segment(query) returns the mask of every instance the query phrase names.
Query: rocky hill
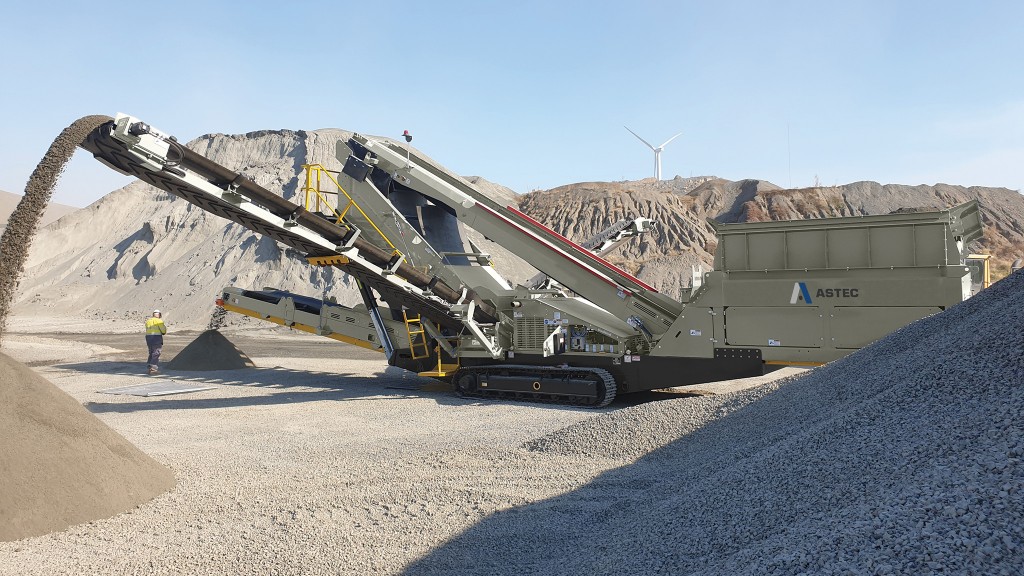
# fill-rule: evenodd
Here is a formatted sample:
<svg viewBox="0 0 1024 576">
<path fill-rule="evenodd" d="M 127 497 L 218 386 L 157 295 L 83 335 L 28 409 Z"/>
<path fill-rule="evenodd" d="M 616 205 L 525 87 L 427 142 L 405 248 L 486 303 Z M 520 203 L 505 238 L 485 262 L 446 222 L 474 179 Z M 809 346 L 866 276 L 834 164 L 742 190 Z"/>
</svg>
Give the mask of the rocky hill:
<svg viewBox="0 0 1024 576">
<path fill-rule="evenodd" d="M 150 309 L 160 308 L 175 329 L 205 327 L 220 289 L 228 285 L 257 288 L 270 286 L 310 295 L 331 295 L 345 305 L 360 301 L 352 281 L 337 270 L 311 268 L 299 254 L 138 181 L 42 229 L 35 239 L 14 308 L 11 329 L 133 330 Z M 677 296 L 689 282 L 691 265 L 711 265 L 716 242 L 707 217 L 726 222 L 885 213 L 902 208 L 942 208 L 977 197 L 982 201 L 986 232 L 977 249 L 994 254 L 1001 268 L 1024 253 L 1024 196 L 1006 189 L 948 186 L 897 186 L 863 182 L 836 187 L 789 190 L 758 180 L 729 181 L 707 176 L 659 181 L 580 183 L 519 196 L 507 188 L 476 177 L 466 177 L 501 204 L 518 203 L 522 210 L 572 239 L 584 240 L 622 217 L 645 216 L 659 222 L 653 233 L 620 249 L 609 258 L 669 294 Z M 341 169 L 334 155 L 336 141 L 349 138 L 350 132 L 327 129 L 312 131 L 262 131 L 241 135 L 208 134 L 188 144 L 192 149 L 297 202 L 302 164 L 319 163 L 330 169 Z M 464 235 L 492 254 L 498 271 L 513 282 L 528 279 L 535 271 L 521 259 L 470 230 Z M 229 314 L 235 323 L 246 320 Z"/>
<path fill-rule="evenodd" d="M 652 179 L 633 182 L 581 183 L 523 195 L 519 208 L 568 237 L 578 239 L 587 238 L 621 218 L 642 215 L 653 219 L 658 223 L 647 239 L 627 244 L 608 258 L 664 292 L 679 297 L 681 287 L 689 284 L 691 265 L 711 266 L 716 243 L 713 231 L 706 221 L 737 222 L 885 214 L 901 209 L 940 209 L 978 198 L 982 206 L 984 237 L 971 246 L 974 251 L 993 254 L 995 275 L 1005 275 L 1011 262 L 1024 254 L 1024 195 L 1005 188 L 964 187 L 941 184 L 930 186 L 881 185 L 874 182 L 859 182 L 841 186 L 786 190 L 765 181 L 754 180 L 732 181 L 714 178 L 683 179 L 656 182 Z"/>
</svg>

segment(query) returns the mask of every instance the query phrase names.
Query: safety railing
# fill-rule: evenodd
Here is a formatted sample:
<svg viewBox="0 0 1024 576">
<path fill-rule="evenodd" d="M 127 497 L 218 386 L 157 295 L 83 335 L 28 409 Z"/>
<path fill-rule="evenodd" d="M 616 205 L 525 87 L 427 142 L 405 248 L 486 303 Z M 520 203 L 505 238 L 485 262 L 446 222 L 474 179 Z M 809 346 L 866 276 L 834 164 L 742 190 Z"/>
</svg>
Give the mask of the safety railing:
<svg viewBox="0 0 1024 576">
<path fill-rule="evenodd" d="M 398 253 L 398 251 L 390 240 L 340 184 L 338 178 L 340 172 L 327 169 L 320 164 L 304 164 L 305 184 L 302 189 L 304 196 L 304 208 L 308 212 L 327 214 L 335 217 L 335 224 L 340 224 L 344 221 L 350 210 L 355 209 L 392 250 Z M 335 189 L 328 189 L 329 183 L 333 184 Z M 345 205 L 341 206 L 343 196 L 346 200 Z"/>
</svg>

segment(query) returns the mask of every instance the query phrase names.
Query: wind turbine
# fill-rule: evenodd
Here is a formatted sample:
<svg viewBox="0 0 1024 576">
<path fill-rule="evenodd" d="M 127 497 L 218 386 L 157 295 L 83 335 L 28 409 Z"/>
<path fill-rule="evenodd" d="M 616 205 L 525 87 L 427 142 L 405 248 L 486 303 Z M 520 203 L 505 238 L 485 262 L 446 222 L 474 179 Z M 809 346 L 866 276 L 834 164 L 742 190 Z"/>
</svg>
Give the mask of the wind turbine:
<svg viewBox="0 0 1024 576">
<path fill-rule="evenodd" d="M 626 126 L 624 126 L 629 132 L 646 145 L 655 153 L 655 179 L 661 181 L 661 153 L 666 146 L 673 140 L 683 134 L 681 132 L 673 136 L 658 147 L 655 147 L 641 137 Z"/>
</svg>

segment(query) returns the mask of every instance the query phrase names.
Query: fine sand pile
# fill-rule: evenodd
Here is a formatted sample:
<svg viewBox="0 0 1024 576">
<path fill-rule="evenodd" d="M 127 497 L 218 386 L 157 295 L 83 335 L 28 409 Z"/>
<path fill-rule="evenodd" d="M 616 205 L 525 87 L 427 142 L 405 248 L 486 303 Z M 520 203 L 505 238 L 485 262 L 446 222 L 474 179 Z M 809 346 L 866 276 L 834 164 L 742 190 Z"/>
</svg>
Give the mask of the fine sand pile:
<svg viewBox="0 0 1024 576">
<path fill-rule="evenodd" d="M 437 574 L 464 570 L 473 556 L 473 572 L 496 574 L 692 574 L 896 573 L 1020 574 L 1024 566 L 1024 277 L 1018 272 L 975 297 L 939 315 L 915 323 L 850 356 L 785 383 L 766 396 L 763 388 L 739 393 L 728 399 L 674 400 L 641 405 L 601 415 L 523 445 L 536 453 L 593 454 L 632 458 L 656 443 L 665 445 L 569 494 L 493 515 L 411 567 L 407 574 Z M 486 541 L 487 555 L 473 555 Z"/>
<path fill-rule="evenodd" d="M 64 529 L 70 525 L 108 517 L 130 509 L 172 488 L 176 482 L 171 471 L 145 454 L 103 423 L 76 401 L 27 367 L 0 353 L 0 523 L 0 541 L 10 541 Z"/>
<path fill-rule="evenodd" d="M 217 330 L 207 330 L 201 334 L 191 343 L 183 349 L 170 361 L 166 363 L 165 368 L 170 370 L 187 371 L 204 371 L 231 370 L 254 367 L 254 364 L 248 356 Z"/>
</svg>

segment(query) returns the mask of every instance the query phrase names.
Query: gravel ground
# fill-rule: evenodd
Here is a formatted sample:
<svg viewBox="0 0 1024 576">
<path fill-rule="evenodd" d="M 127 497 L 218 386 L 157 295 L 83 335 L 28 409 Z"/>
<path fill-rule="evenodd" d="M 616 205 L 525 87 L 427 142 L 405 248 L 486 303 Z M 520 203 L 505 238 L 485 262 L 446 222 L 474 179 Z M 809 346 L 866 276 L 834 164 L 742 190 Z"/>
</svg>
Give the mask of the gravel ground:
<svg viewBox="0 0 1024 576">
<path fill-rule="evenodd" d="M 592 410 L 462 400 L 416 377 L 381 371 L 381 360 L 252 355 L 259 369 L 177 374 L 180 378 L 217 384 L 217 390 L 176 397 L 144 398 L 97 395 L 95 390 L 139 382 L 138 364 L 96 360 L 36 368 L 138 446 L 176 472 L 178 487 L 131 512 L 38 538 L 0 544 L 0 574 L 136 573 L 421 574 L 753 574 L 1020 573 L 1024 568 L 1024 438 L 1020 416 L 1024 390 L 1024 276 L 1019 273 L 949 312 L 913 325 L 860 352 L 803 376 L 726 394 L 696 396 Z"/>
<path fill-rule="evenodd" d="M 0 544 L 0 574 L 213 574 L 236 573 L 319 574 L 396 573 L 495 512 L 554 497 L 585 484 L 623 460 L 530 452 L 519 445 L 574 423 L 629 406 L 623 403 L 601 410 L 462 400 L 430 380 L 385 368 L 379 355 L 319 338 L 268 333 L 230 338 L 262 368 L 211 372 L 166 372 L 164 377 L 217 385 L 215 391 L 151 398 L 97 394 L 98 390 L 153 381 L 143 375 L 145 349 L 140 335 L 9 335 L 3 346 L 13 357 L 34 353 L 36 370 L 66 391 L 131 442 L 173 470 L 179 483 L 173 490 L 127 513 L 45 536 Z M 189 342 L 180 338 L 169 344 L 179 350 Z"/>
</svg>

